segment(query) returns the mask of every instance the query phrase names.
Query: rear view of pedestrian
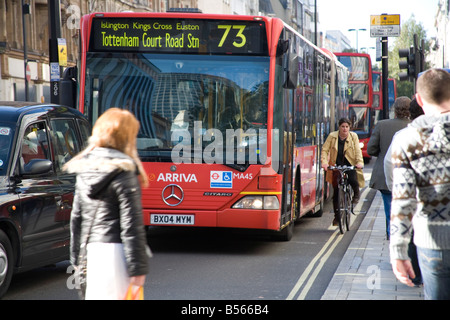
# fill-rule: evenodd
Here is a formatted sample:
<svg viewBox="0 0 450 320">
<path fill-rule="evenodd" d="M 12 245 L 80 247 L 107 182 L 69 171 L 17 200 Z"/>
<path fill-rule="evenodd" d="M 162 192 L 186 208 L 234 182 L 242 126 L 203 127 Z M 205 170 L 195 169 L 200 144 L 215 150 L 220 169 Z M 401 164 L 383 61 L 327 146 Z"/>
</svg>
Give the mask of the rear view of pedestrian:
<svg viewBox="0 0 450 320">
<path fill-rule="evenodd" d="M 450 141 L 450 74 L 444 70 L 438 69 L 431 69 L 423 74 L 417 81 L 417 101 L 423 108 L 425 115 L 417 118 L 406 128 L 398 132 L 394 137 L 392 144 L 393 180 L 392 196 L 390 253 L 393 270 L 399 281 L 410 286 L 414 285 L 411 280 L 415 278 L 413 268 L 408 256 L 408 246 L 412 231 L 414 228 L 414 242 L 416 246 L 424 285 L 425 299 L 450 299 Z"/>
<path fill-rule="evenodd" d="M 410 116 L 409 109 L 411 101 L 408 97 L 398 97 L 394 103 L 393 106 L 395 118 L 391 119 L 382 120 L 378 122 L 373 131 L 367 147 L 367 153 L 372 156 L 377 157 L 372 173 L 369 187 L 380 191 L 383 200 L 386 219 L 386 234 L 388 240 L 390 236 L 389 228 L 390 222 L 390 214 L 392 194 L 386 183 L 384 167 L 384 159 L 391 143 L 393 137 L 396 132 L 404 128 L 408 125 Z"/>
<path fill-rule="evenodd" d="M 67 172 L 76 173 L 76 187 L 71 218 L 71 261 L 77 270 L 86 253 L 87 261 L 87 270 L 85 299 L 123 299 L 130 285 L 143 287 L 148 269 L 148 259 L 151 254 L 147 244 L 146 234 L 143 223 L 141 201 L 141 188 L 139 178 L 143 184 L 147 184 L 147 178 L 137 154 L 136 139 L 139 129 L 139 123 L 130 112 L 113 107 L 102 114 L 95 123 L 89 147 L 65 165 Z"/>
</svg>

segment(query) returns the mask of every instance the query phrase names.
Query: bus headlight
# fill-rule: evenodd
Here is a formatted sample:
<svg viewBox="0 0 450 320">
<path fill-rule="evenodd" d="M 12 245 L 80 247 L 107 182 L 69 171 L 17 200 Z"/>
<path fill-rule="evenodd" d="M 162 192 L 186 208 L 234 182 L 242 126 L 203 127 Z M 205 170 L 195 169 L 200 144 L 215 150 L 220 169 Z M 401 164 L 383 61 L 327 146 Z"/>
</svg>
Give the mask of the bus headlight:
<svg viewBox="0 0 450 320">
<path fill-rule="evenodd" d="M 360 141 L 359 146 L 362 150 L 364 148 L 364 144 L 365 143 L 361 142 Z"/>
<path fill-rule="evenodd" d="M 269 210 L 278 209 L 280 208 L 278 199 L 277 197 L 272 195 L 273 196 L 264 196 L 264 209 Z"/>
<path fill-rule="evenodd" d="M 241 199 L 232 206 L 232 208 L 239 209 L 249 209 L 270 210 L 279 209 L 279 202 L 277 197 L 273 195 L 269 196 L 252 195 L 250 196 L 246 196 Z"/>
</svg>

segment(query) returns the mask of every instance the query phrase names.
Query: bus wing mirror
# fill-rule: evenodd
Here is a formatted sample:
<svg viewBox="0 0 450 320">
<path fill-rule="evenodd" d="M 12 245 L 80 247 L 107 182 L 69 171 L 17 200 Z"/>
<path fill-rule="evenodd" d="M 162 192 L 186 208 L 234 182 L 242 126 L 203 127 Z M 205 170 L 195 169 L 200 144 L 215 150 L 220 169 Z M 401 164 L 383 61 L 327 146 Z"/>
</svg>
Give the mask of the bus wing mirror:
<svg viewBox="0 0 450 320">
<path fill-rule="evenodd" d="M 69 67 L 64 71 L 62 79 L 60 81 L 60 104 L 74 108 L 76 108 L 77 94 L 77 67 Z"/>
<path fill-rule="evenodd" d="M 286 57 L 288 61 L 288 65 L 286 69 L 285 70 L 285 79 L 284 88 L 289 89 L 295 89 L 297 88 L 299 71 L 299 58 L 296 54 L 291 60 L 290 55 Z"/>
<path fill-rule="evenodd" d="M 280 39 L 278 43 L 276 55 L 278 57 L 282 56 L 284 54 L 288 51 L 290 43 L 289 39 L 286 40 Z"/>
</svg>

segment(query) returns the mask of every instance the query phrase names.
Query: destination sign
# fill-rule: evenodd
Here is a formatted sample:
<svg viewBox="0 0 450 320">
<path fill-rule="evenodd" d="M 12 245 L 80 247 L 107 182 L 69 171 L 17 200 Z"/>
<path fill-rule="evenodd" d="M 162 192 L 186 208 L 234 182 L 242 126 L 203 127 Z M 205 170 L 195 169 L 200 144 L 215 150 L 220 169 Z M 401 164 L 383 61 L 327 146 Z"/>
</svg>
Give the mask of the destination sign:
<svg viewBox="0 0 450 320">
<path fill-rule="evenodd" d="M 258 55 L 268 55 L 267 39 L 264 21 L 209 20 L 205 19 L 178 19 L 156 18 L 93 18 L 90 42 L 90 51 L 143 52 L 187 53 L 208 54 L 235 54 Z"/>
</svg>

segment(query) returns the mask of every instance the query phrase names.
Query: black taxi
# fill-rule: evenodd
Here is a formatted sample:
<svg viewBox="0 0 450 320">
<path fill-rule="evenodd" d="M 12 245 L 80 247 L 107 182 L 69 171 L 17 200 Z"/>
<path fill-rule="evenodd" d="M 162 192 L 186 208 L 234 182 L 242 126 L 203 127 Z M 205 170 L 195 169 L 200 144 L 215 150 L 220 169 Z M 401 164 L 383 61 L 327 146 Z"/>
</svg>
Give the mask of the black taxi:
<svg viewBox="0 0 450 320">
<path fill-rule="evenodd" d="M 28 270 L 68 259 L 70 240 L 70 217 L 75 185 L 75 176 L 62 171 L 64 164 L 84 148 L 91 133 L 91 126 L 81 113 L 74 109 L 64 106 L 49 104 L 38 104 L 27 102 L 0 102 L 0 298 L 7 291 L 14 273 Z"/>
</svg>

